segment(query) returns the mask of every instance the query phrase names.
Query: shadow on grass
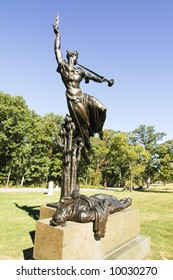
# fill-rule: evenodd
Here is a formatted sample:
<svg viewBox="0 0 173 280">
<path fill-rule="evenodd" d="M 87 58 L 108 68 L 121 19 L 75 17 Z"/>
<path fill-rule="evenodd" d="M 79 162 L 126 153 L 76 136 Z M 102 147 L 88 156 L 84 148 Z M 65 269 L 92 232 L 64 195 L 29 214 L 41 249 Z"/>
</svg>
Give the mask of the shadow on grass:
<svg viewBox="0 0 173 280">
<path fill-rule="evenodd" d="M 32 248 L 28 248 L 23 250 L 23 254 L 24 260 L 34 260 L 33 255 L 34 247 L 30 247 Z M 35 235 L 35 231 L 30 231 L 32 232 L 29 232 L 33 245 L 34 245 Z"/>
<path fill-rule="evenodd" d="M 39 218 L 39 216 L 40 210 L 34 208 L 40 208 L 40 206 L 29 206 L 25 205 L 21 206 L 16 203 L 14 203 L 16 207 L 28 213 L 28 215 L 32 218 L 37 221 Z M 25 249 L 23 251 L 23 256 L 24 260 L 31 260 L 35 259 L 33 257 L 33 253 L 34 247 L 29 248 Z M 34 245 L 35 235 L 35 231 L 30 231 L 32 232 L 29 232 L 31 240 L 32 240 L 33 245 Z"/>
<path fill-rule="evenodd" d="M 39 218 L 39 214 L 40 210 L 34 208 L 40 208 L 39 204 L 38 206 L 29 206 L 25 205 L 21 206 L 16 203 L 14 203 L 16 207 L 28 213 L 28 215 L 32 218 L 37 221 Z M 32 248 L 25 249 L 23 250 L 23 254 L 24 260 L 33 260 L 33 251 L 34 247 L 30 247 Z M 33 245 L 34 245 L 35 233 L 35 231 L 31 231 L 33 232 L 29 232 Z"/>
<path fill-rule="evenodd" d="M 27 212 L 29 216 L 33 218 L 34 220 L 38 220 L 39 218 L 39 214 L 40 210 L 34 208 L 36 208 L 41 207 L 39 206 L 31 206 L 23 205 L 25 206 L 20 206 L 16 203 L 14 203 L 16 207 L 22 210 Z"/>
</svg>

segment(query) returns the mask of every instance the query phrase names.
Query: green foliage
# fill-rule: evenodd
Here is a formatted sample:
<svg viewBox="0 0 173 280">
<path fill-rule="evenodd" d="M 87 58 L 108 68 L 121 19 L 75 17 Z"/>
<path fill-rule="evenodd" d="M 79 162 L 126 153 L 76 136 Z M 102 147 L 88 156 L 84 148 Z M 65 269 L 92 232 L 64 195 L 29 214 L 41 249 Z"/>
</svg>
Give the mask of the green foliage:
<svg viewBox="0 0 173 280">
<path fill-rule="evenodd" d="M 140 125 L 140 126 L 131 133 L 130 138 L 131 142 L 135 145 L 136 144 L 140 144 L 144 146 L 146 150 L 150 151 L 151 153 L 157 148 L 159 140 L 160 142 L 166 134 L 162 132 L 156 132 L 153 126 Z"/>
<path fill-rule="evenodd" d="M 91 164 L 87 166 L 84 160 L 81 160 L 80 165 L 79 163 L 78 179 L 80 184 L 84 184 L 98 187 L 102 182 L 103 184 L 103 172 L 106 160 L 106 156 L 108 152 L 108 150 L 106 140 L 100 140 L 97 135 L 96 137 L 91 138 L 91 141 L 92 149 L 89 156 L 90 156 L 90 160 Z"/>
<path fill-rule="evenodd" d="M 12 96 L 6 93 L 0 92 L 0 185 L 9 187 L 14 185 L 23 186 L 39 185 L 46 184 L 49 180 L 53 180 L 56 184 L 61 184 L 62 172 L 62 152 L 58 145 L 58 134 L 59 128 L 63 121 L 63 117 L 52 113 L 42 116 L 39 115 L 33 111 L 29 110 L 23 98 L 19 96 Z M 151 183 L 157 181 L 162 181 L 165 183 L 173 181 L 173 139 L 164 143 L 160 142 L 165 134 L 162 132 L 156 132 L 153 126 L 149 126 L 141 125 L 133 131 L 129 133 L 118 131 L 108 130 L 104 130 L 104 139 L 100 140 L 98 136 L 91 138 L 92 150 L 89 155 L 91 163 L 88 166 L 82 158 L 78 167 L 78 183 L 84 185 L 111 187 L 123 187 L 130 184 L 131 189 L 133 185 L 142 185 Z"/>
<path fill-rule="evenodd" d="M 154 128 L 154 126 L 149 126 L 141 125 L 131 133 L 129 135 L 130 142 L 134 145 L 135 145 L 139 144 L 143 146 L 146 151 L 148 151 L 149 159 L 148 157 L 148 162 L 142 175 L 142 178 L 143 184 L 146 183 L 148 184 L 155 181 L 158 175 L 159 169 L 159 162 L 158 151 L 159 143 L 163 138 L 166 134 L 162 132 L 156 132 Z"/>
<path fill-rule="evenodd" d="M 25 103 L 22 97 L 19 96 L 13 97 L 8 94 L 3 94 L 5 93 L 0 92 L 0 120 L 1 124 L 0 129 L 0 168 L 3 175 L 1 178 L 4 182 L 5 176 L 7 181 L 9 181 L 9 176 L 15 177 L 15 172 L 20 166 L 20 157 L 26 144 L 29 128 L 30 130 L 30 121 L 31 113 Z"/>
<path fill-rule="evenodd" d="M 127 133 L 119 132 L 115 132 L 111 139 L 109 142 L 109 152 L 107 156 L 107 167 L 105 173 L 105 177 L 107 174 L 107 181 L 108 185 L 112 186 L 116 184 L 119 186 L 124 186 L 127 181 L 132 181 L 132 179 L 137 182 L 141 179 L 142 173 L 144 172 L 146 164 L 149 159 L 149 153 L 145 150 L 143 146 L 139 144 L 133 145 L 129 140 Z"/>
<path fill-rule="evenodd" d="M 159 145 L 158 149 L 159 165 L 159 180 L 164 182 L 165 183 L 163 184 L 168 183 L 173 181 L 173 140 L 168 140 L 170 141 L 166 141 L 166 142 Z"/>
<path fill-rule="evenodd" d="M 0 124 L 1 122 L 0 131 L 0 184 L 10 186 L 11 184 L 18 185 L 22 185 L 41 184 L 50 178 L 56 180 L 61 176 L 60 156 L 61 157 L 57 142 L 59 126 L 62 123 L 63 117 L 51 113 L 43 117 L 28 109 L 23 98 L 19 96 L 13 97 L 11 95 L 0 92 Z"/>
</svg>

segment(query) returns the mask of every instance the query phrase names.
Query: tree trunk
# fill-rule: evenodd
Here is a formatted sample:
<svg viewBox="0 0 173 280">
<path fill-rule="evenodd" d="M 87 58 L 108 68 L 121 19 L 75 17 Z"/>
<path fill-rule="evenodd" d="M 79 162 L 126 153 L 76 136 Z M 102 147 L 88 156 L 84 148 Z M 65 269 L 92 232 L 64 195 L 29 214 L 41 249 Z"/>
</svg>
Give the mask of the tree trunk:
<svg viewBox="0 0 173 280">
<path fill-rule="evenodd" d="M 20 186 L 22 187 L 24 182 L 24 174 L 22 177 Z"/>
<path fill-rule="evenodd" d="M 133 183 L 132 178 L 133 180 L 132 176 L 132 172 L 131 163 L 129 160 L 130 173 L 130 192 L 132 192 L 132 185 Z"/>
<path fill-rule="evenodd" d="M 147 182 L 147 188 L 149 188 L 151 179 L 149 178 L 151 177 L 148 177 Z"/>
<path fill-rule="evenodd" d="M 87 169 L 85 181 L 85 185 L 89 184 L 88 183 L 89 177 L 89 167 L 87 167 Z"/>
<path fill-rule="evenodd" d="M 107 187 L 107 181 L 105 176 L 104 183 L 104 187 Z"/>
<path fill-rule="evenodd" d="M 9 187 L 9 183 L 11 174 L 11 167 L 8 174 L 8 176 L 6 185 L 7 189 Z"/>
</svg>

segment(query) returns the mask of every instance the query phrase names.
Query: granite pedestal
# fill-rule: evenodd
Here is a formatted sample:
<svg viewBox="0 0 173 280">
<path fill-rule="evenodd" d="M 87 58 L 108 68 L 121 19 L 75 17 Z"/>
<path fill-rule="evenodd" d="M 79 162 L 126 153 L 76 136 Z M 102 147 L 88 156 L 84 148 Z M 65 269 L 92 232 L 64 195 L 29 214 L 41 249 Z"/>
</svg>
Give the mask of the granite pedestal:
<svg viewBox="0 0 173 280">
<path fill-rule="evenodd" d="M 106 225 L 106 232 L 105 237 L 99 240 L 95 240 L 93 230 L 93 223 L 80 223 L 68 221 L 66 227 L 57 226 L 53 227 L 49 225 L 51 217 L 55 211 L 55 209 L 46 206 L 41 208 L 40 215 L 40 220 L 37 221 L 36 230 L 34 249 L 34 253 L 33 257 L 38 260 L 81 260 L 114 259 L 144 259 L 150 252 L 150 242 L 149 238 L 140 235 L 140 218 L 138 209 L 134 209 L 130 208 L 126 209 L 122 212 L 118 212 L 109 216 Z"/>
</svg>

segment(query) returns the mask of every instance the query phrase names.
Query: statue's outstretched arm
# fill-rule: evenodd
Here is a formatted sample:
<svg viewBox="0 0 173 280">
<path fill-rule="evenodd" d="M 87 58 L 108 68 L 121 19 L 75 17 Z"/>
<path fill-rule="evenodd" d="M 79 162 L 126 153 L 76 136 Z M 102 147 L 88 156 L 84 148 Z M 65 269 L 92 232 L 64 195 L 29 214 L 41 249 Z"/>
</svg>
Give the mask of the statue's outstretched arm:
<svg viewBox="0 0 173 280">
<path fill-rule="evenodd" d="M 90 79 L 91 80 L 92 80 L 96 82 L 101 83 L 105 81 L 105 78 L 103 77 L 99 77 L 95 75 L 93 75 L 88 72 L 84 72 L 84 78 L 86 83 L 88 83 Z"/>
<path fill-rule="evenodd" d="M 53 25 L 54 32 L 56 36 L 54 44 L 54 48 L 56 59 L 58 64 L 61 64 L 63 60 L 63 58 L 62 53 L 60 48 L 61 46 L 61 41 L 59 29 L 59 15 L 57 15 L 55 25 Z"/>
</svg>

